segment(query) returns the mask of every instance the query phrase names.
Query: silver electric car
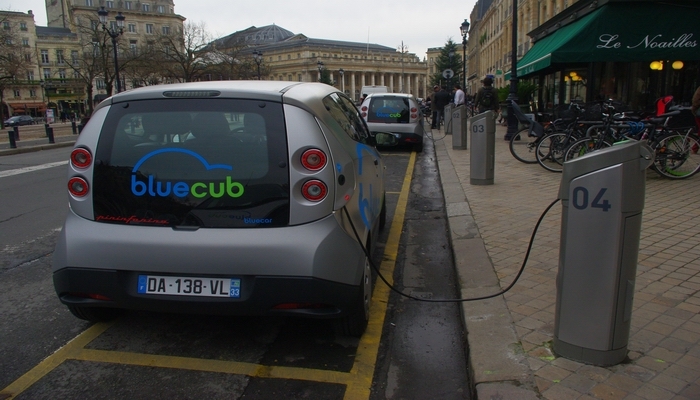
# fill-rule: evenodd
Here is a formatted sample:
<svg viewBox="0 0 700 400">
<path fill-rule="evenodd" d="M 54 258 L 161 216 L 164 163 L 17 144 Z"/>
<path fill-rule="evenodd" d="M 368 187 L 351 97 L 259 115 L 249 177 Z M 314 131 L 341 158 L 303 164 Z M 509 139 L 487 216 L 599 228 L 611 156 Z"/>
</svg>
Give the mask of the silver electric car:
<svg viewBox="0 0 700 400">
<path fill-rule="evenodd" d="M 369 256 L 386 216 L 384 178 L 384 165 L 375 144 L 396 142 L 388 132 L 372 135 L 350 99 L 327 84 L 260 81 L 221 81 L 152 86 L 121 93 L 101 102 L 80 135 L 71 154 L 68 172 L 69 211 L 53 257 L 53 278 L 58 297 L 76 317 L 92 321 L 112 319 L 122 309 L 234 315 L 292 315 L 334 319 L 339 334 L 361 335 L 367 324 L 372 288 Z"/>
</svg>

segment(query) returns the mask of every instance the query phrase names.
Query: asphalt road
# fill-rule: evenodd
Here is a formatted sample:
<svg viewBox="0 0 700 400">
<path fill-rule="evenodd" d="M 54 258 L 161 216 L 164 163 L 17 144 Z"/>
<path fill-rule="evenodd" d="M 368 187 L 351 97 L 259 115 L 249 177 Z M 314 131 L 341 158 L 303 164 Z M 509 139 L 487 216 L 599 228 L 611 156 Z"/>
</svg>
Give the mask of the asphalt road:
<svg viewBox="0 0 700 400">
<path fill-rule="evenodd" d="M 74 318 L 56 298 L 51 278 L 51 253 L 67 209 L 65 186 L 68 148 L 0 157 L 0 315 L 0 398 L 34 399 L 75 398 L 203 398 L 288 399 L 308 398 L 339 399 L 469 398 L 464 338 L 457 305 L 415 302 L 394 294 L 379 280 L 375 283 L 371 325 L 363 338 L 336 337 L 327 321 L 286 318 L 223 317 L 138 313 L 129 313 L 112 323 L 94 325 Z M 446 230 L 446 218 L 431 144 L 427 144 L 424 152 L 416 157 L 405 150 L 386 151 L 388 220 L 373 261 L 399 289 L 424 298 L 455 298 L 456 284 Z"/>
</svg>

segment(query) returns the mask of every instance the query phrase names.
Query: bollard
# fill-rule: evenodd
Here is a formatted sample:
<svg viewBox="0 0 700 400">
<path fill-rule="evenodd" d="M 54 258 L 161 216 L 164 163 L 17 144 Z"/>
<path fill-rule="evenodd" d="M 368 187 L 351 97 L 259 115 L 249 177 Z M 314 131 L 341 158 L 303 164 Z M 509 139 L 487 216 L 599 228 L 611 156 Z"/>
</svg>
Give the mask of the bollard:
<svg viewBox="0 0 700 400">
<path fill-rule="evenodd" d="M 10 147 L 11 149 L 17 148 L 16 142 L 15 139 L 15 134 L 14 130 L 9 130 L 8 132 Z"/>
<path fill-rule="evenodd" d="M 45 133 L 48 138 L 48 134 L 50 126 L 48 123 L 45 123 L 44 125 L 45 129 Z"/>
<path fill-rule="evenodd" d="M 15 140 L 18 141 L 20 140 L 19 133 L 19 128 L 18 126 L 14 126 L 13 128 L 13 132 Z"/>
<path fill-rule="evenodd" d="M 50 145 L 51 144 L 55 143 L 53 129 L 52 127 L 48 127 L 47 130 L 47 134 L 49 141 Z"/>
<path fill-rule="evenodd" d="M 72 134 L 74 134 L 74 135 L 78 133 L 77 128 L 76 122 L 73 120 L 72 122 L 71 120 Z"/>
</svg>

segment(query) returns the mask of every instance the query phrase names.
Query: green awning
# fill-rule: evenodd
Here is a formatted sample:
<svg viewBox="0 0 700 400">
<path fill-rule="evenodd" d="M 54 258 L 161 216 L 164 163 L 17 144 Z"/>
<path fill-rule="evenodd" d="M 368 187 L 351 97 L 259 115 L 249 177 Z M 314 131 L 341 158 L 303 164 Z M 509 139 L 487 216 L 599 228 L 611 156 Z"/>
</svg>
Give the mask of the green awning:
<svg viewBox="0 0 700 400">
<path fill-rule="evenodd" d="M 678 4 L 665 2 L 622 3 L 610 3 L 561 28 L 537 42 L 518 63 L 518 77 L 523 77 L 548 67 L 553 64 L 592 62 L 629 62 L 663 60 L 700 61 L 700 5 Z M 510 79 L 510 71 L 506 75 L 506 80 Z"/>
</svg>

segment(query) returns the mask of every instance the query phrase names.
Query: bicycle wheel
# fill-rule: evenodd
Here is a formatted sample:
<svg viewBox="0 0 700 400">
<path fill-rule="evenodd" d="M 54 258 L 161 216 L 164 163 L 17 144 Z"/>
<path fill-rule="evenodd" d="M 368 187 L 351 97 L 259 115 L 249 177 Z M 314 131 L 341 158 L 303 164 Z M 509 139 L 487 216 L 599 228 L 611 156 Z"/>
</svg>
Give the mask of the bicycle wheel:
<svg viewBox="0 0 700 400">
<path fill-rule="evenodd" d="M 577 158 L 593 151 L 598 150 L 602 148 L 613 146 L 610 142 L 606 140 L 600 141 L 597 139 L 588 138 L 584 138 L 576 141 L 567 148 L 564 158 L 564 162 Z"/>
<path fill-rule="evenodd" d="M 577 138 L 567 133 L 554 133 L 545 136 L 538 144 L 536 148 L 536 155 L 537 161 L 544 169 L 554 172 L 561 172 L 563 169 L 564 156 L 569 146 L 577 140 Z"/>
<path fill-rule="evenodd" d="M 536 148 L 539 138 L 530 136 L 528 136 L 529 128 L 524 128 L 512 136 L 510 140 L 509 146 L 511 154 L 519 161 L 529 164 L 537 163 L 536 153 Z"/>
<path fill-rule="evenodd" d="M 671 179 L 685 179 L 697 173 L 700 169 L 700 140 L 692 135 L 686 134 L 673 133 L 659 139 L 652 147 L 655 153 L 654 161 L 652 168 L 662 176 Z"/>
</svg>

